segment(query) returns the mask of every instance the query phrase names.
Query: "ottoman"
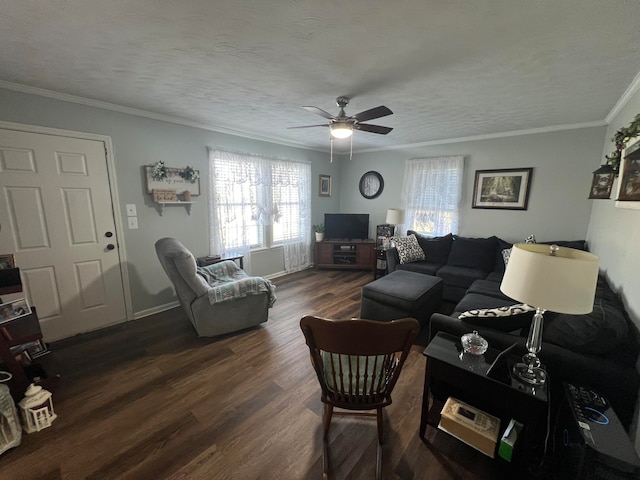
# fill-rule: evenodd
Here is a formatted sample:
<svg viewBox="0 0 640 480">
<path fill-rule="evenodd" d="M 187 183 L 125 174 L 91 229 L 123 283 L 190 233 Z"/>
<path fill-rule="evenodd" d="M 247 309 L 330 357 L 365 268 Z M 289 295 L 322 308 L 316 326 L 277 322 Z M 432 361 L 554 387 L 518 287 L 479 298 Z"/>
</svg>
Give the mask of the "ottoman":
<svg viewBox="0 0 640 480">
<path fill-rule="evenodd" d="M 417 319 L 423 325 L 427 325 L 432 314 L 437 311 L 441 301 L 442 293 L 442 280 L 437 277 L 409 271 L 397 270 L 364 286 L 362 289 L 360 318 L 367 319 L 388 321 L 400 318 L 411 317 Z"/>
</svg>

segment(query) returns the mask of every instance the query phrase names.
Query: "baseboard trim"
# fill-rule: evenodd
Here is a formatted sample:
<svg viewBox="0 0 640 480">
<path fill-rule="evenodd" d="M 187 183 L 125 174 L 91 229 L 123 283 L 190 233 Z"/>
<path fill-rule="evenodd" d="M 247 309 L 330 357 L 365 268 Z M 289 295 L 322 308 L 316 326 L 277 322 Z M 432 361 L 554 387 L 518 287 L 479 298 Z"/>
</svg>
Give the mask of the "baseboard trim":
<svg viewBox="0 0 640 480">
<path fill-rule="evenodd" d="M 132 320 L 136 320 L 172 309 L 180 305 L 178 301 L 174 301 L 169 303 L 157 306 L 147 309 L 135 312 L 134 312 Z"/>
</svg>

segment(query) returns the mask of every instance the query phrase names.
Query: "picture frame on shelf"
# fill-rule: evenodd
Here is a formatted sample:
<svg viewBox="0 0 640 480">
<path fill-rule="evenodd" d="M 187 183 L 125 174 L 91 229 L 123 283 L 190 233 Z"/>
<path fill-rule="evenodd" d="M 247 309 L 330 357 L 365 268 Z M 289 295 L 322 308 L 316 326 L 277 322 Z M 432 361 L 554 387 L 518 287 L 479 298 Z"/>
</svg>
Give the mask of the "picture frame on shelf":
<svg viewBox="0 0 640 480">
<path fill-rule="evenodd" d="M 15 260 L 13 254 L 0 254 L 0 270 L 15 268 Z"/>
<path fill-rule="evenodd" d="M 32 313 L 30 306 L 25 298 L 20 298 L 13 301 L 5 303 L 0 305 L 0 324 L 28 315 Z"/>
<path fill-rule="evenodd" d="M 634 138 L 626 147 L 622 153 L 620 166 L 619 177 L 617 184 L 615 207 L 625 209 L 629 209 L 640 210 L 640 138 Z"/>
<path fill-rule="evenodd" d="M 320 174 L 319 177 L 319 196 L 324 197 L 331 197 L 332 178 L 330 175 L 326 175 Z"/>
<path fill-rule="evenodd" d="M 477 170 L 475 173 L 475 177 L 472 208 L 485 209 L 524 210 L 528 208 L 529 193 L 531 182 L 533 168 L 515 168 L 511 169 Z"/>
<path fill-rule="evenodd" d="M 633 158 L 630 156 L 626 156 L 623 161 L 623 165 L 620 182 L 620 186 L 617 201 L 640 201 L 640 156 Z"/>
</svg>

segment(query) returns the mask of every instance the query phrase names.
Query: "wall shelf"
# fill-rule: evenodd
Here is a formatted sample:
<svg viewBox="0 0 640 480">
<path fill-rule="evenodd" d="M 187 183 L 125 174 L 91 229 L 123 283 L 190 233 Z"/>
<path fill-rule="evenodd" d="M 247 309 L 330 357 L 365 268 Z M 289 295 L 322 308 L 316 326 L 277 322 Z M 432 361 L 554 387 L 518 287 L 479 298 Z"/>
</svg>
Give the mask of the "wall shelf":
<svg viewBox="0 0 640 480">
<path fill-rule="evenodd" d="M 181 206 L 179 205 L 185 206 L 189 215 L 191 214 L 191 208 L 193 204 L 194 204 L 198 202 L 184 201 L 170 201 L 172 202 L 166 201 L 168 202 L 157 202 L 157 203 L 160 207 L 159 212 L 161 216 L 163 215 L 165 206 L 168 205 L 176 205 Z"/>
</svg>

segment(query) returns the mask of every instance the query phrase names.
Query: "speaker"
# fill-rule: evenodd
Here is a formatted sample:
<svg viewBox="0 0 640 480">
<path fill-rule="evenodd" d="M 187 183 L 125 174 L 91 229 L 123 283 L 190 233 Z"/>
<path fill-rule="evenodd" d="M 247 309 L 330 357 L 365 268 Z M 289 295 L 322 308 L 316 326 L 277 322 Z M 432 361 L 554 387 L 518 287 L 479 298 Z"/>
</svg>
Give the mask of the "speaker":
<svg viewBox="0 0 640 480">
<path fill-rule="evenodd" d="M 629 437 L 607 399 L 594 390 L 586 387 L 564 383 L 564 400 L 559 412 L 558 421 L 555 429 L 556 461 L 556 470 L 562 475 L 557 478 L 569 479 L 602 480 L 634 480 L 640 478 L 640 460 Z"/>
</svg>

